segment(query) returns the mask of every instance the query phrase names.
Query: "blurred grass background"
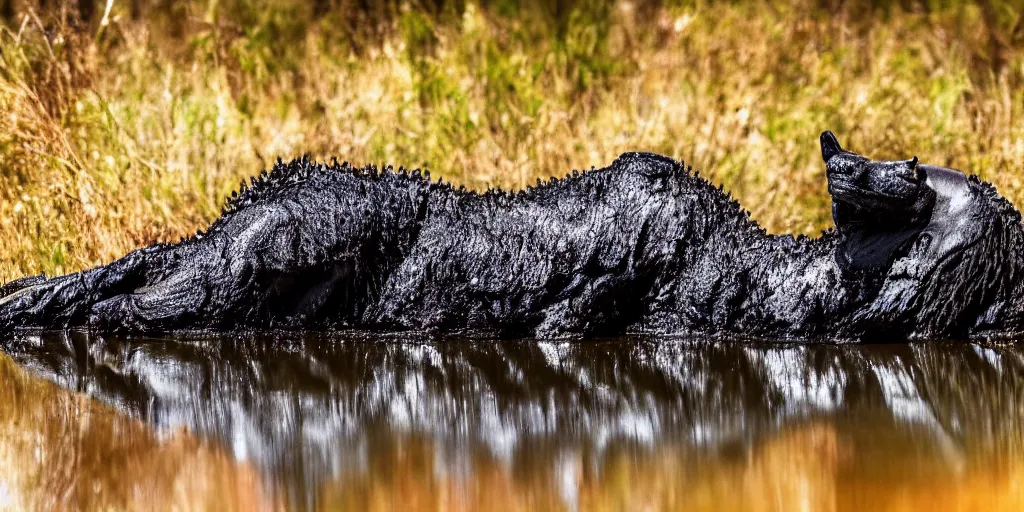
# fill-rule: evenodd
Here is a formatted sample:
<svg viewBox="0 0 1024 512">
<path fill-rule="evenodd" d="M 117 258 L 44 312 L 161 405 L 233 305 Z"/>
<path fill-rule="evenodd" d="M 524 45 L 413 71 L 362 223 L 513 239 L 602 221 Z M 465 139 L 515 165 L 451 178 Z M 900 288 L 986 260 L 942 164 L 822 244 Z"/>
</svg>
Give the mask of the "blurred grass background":
<svg viewBox="0 0 1024 512">
<path fill-rule="evenodd" d="M 923 161 L 979 173 L 1021 205 L 1024 155 L 1024 2 L 995 0 L 977 3 L 953 0 L 741 2 L 658 0 L 482 0 L 276 0 L 0 0 L 0 281 L 32 272 L 62 273 L 108 261 L 137 246 L 184 236 L 217 216 L 225 195 L 275 160 L 308 153 L 318 158 L 427 167 L 437 176 L 478 189 L 494 186 L 517 188 L 572 169 L 606 165 L 623 150 L 648 150 L 684 159 L 730 191 L 771 231 L 814 233 L 831 223 L 817 134 L 834 129 L 846 147 L 880 158 L 920 157 Z"/>
</svg>

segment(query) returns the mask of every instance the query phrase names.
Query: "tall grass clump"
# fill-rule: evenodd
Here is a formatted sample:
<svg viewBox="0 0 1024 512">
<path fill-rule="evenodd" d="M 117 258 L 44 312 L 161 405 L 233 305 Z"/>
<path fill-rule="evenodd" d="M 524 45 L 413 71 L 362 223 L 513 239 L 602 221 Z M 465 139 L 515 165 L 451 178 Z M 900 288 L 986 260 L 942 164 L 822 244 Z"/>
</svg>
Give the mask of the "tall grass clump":
<svg viewBox="0 0 1024 512">
<path fill-rule="evenodd" d="M 918 156 L 924 161 L 980 173 L 1016 201 L 1022 197 L 1021 170 L 1024 159 L 1024 29 L 1019 2 L 794 2 L 747 3 L 654 1 L 426 0 L 403 2 L 224 0 L 138 0 L 35 4 L 1 1 L 0 58 L 0 281 L 34 272 L 63 273 L 109 260 L 138 245 L 176 239 L 211 221 L 226 194 L 279 157 L 299 156 L 428 167 L 438 176 L 479 189 L 496 186 L 518 188 L 571 169 L 605 165 L 624 150 L 656 151 L 684 159 L 724 186 L 772 230 L 812 233 L 829 225 L 828 201 L 816 138 L 822 129 L 835 129 L 845 145 L 879 158 Z"/>
</svg>

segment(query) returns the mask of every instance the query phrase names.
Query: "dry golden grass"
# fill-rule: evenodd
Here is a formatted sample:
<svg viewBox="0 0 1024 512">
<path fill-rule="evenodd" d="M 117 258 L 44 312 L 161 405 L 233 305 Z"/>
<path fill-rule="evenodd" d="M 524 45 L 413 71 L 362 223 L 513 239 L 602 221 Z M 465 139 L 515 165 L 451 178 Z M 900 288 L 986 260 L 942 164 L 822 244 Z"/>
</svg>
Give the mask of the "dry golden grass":
<svg viewBox="0 0 1024 512">
<path fill-rule="evenodd" d="M 816 138 L 823 129 L 834 129 L 847 146 L 879 158 L 919 156 L 922 160 L 982 174 L 1014 201 L 1022 198 L 1021 169 L 1024 158 L 1024 29 L 1014 2 L 989 2 L 990 9 L 959 2 L 942 8 L 846 7 L 829 11 L 810 1 L 738 4 L 701 2 L 674 7 L 637 2 L 578 2 L 556 22 L 527 8 L 511 9 L 508 2 L 466 3 L 464 11 L 433 16 L 402 3 L 375 30 L 355 31 L 347 13 L 333 12 L 314 20 L 306 2 L 198 2 L 180 2 L 175 12 L 131 21 L 125 2 L 114 1 L 106 23 L 76 28 L 51 15 L 17 12 L 0 41 L 0 280 L 36 272 L 61 273 L 108 261 L 141 244 L 177 239 L 208 223 L 218 212 L 223 196 L 276 159 L 309 153 L 319 158 L 428 167 L 438 176 L 474 187 L 521 187 L 543 177 L 606 164 L 624 150 L 650 150 L 684 159 L 727 188 L 771 230 L 813 233 L 829 225 L 828 202 Z"/>
</svg>

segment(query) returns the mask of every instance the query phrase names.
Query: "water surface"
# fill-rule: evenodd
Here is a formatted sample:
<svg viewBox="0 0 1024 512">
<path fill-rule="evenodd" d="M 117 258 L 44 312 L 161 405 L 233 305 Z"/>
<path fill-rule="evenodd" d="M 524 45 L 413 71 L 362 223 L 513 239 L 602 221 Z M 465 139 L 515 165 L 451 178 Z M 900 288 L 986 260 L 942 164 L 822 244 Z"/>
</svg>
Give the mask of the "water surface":
<svg viewBox="0 0 1024 512">
<path fill-rule="evenodd" d="M 800 345 L 635 337 L 591 342 L 456 340 L 434 341 L 353 334 L 271 334 L 183 339 L 129 339 L 74 333 L 24 335 L 1 343 L 0 398 L 0 495 L 0 507 L 144 507 L 177 503 L 220 508 L 435 509 L 921 510 L 1024 509 L 1024 346 L 967 344 L 863 345 Z"/>
</svg>

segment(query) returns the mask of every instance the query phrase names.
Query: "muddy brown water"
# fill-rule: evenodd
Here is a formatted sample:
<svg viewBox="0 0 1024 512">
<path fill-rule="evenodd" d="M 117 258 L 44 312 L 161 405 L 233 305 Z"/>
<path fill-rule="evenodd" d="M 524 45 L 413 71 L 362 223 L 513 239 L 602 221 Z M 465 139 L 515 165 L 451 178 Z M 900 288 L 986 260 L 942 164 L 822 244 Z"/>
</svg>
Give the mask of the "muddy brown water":
<svg viewBox="0 0 1024 512">
<path fill-rule="evenodd" d="M 0 509 L 72 509 L 600 510 L 1024 510 L 1024 346 L 965 344 L 863 345 L 802 345 L 635 337 L 591 342 L 452 340 L 436 341 L 354 334 L 272 334 L 184 339 L 129 339 L 74 333 L 23 335 L 0 344 Z"/>
</svg>

